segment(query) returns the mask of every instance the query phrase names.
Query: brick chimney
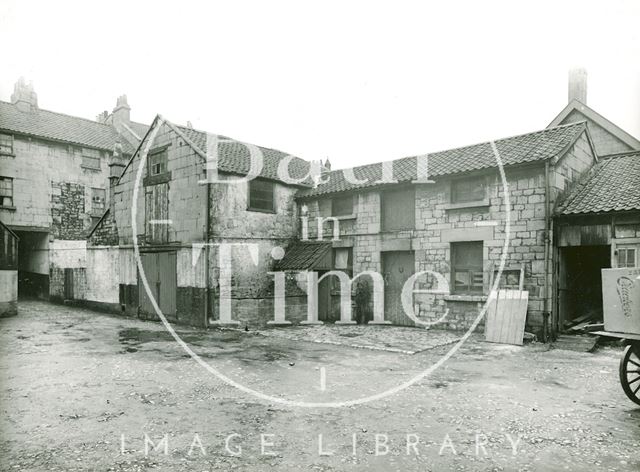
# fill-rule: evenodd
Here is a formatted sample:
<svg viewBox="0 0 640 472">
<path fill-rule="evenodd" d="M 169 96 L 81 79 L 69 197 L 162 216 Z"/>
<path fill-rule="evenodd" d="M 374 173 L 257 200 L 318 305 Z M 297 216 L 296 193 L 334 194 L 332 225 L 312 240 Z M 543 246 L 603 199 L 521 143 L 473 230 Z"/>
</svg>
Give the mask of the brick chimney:
<svg viewBox="0 0 640 472">
<path fill-rule="evenodd" d="M 586 105 L 587 101 L 587 69 L 579 68 L 569 70 L 568 97 L 568 101 L 576 100 Z"/>
<path fill-rule="evenodd" d="M 38 110 L 37 95 L 34 90 L 32 82 L 27 83 L 24 77 L 20 77 L 14 86 L 14 91 L 10 98 L 12 102 L 21 112 L 30 112 Z"/>
<path fill-rule="evenodd" d="M 114 127 L 120 132 L 122 131 L 122 124 L 130 125 L 130 111 L 131 109 L 128 104 L 126 95 L 122 95 L 117 98 L 117 103 L 112 113 L 112 118 Z"/>
</svg>

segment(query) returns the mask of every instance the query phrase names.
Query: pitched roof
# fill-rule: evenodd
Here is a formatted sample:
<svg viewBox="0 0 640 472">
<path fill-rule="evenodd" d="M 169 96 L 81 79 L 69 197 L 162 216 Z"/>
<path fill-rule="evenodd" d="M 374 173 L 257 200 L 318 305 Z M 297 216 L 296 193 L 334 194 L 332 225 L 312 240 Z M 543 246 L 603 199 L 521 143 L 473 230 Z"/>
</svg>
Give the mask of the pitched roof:
<svg viewBox="0 0 640 472">
<path fill-rule="evenodd" d="M 586 129 L 586 122 L 579 122 L 512 137 L 496 140 L 495 144 L 500 155 L 503 165 L 507 166 L 545 160 L 558 157 L 564 153 Z M 471 171 L 499 167 L 490 142 L 486 142 L 474 145 L 428 154 L 428 174 L 429 178 L 455 174 Z M 375 186 L 377 181 L 382 178 L 382 162 L 357 167 L 353 169 L 355 177 L 359 179 L 367 179 L 367 183 L 355 184 L 346 180 L 342 170 L 331 171 L 328 182 L 319 185 L 315 188 L 306 189 L 298 193 L 298 197 L 308 197 L 359 189 Z M 394 179 L 400 182 L 408 182 L 417 179 L 416 165 L 418 156 L 413 156 L 392 161 Z"/>
<path fill-rule="evenodd" d="M 249 149 L 240 141 L 218 135 L 219 141 L 218 171 L 242 175 L 246 175 L 250 169 L 250 156 Z M 263 167 L 260 176 L 264 178 L 280 181 L 277 170 L 281 160 L 290 155 L 278 150 L 257 146 L 264 156 Z M 208 133 L 190 128 L 175 125 L 163 118 L 162 119 L 184 136 L 194 146 L 201 156 L 206 157 Z M 288 167 L 291 179 L 300 179 L 306 176 L 310 167 L 310 163 L 293 155 Z M 309 178 L 296 185 L 311 186 L 312 182 Z"/>
<path fill-rule="evenodd" d="M 552 121 L 548 127 L 555 127 L 561 124 L 573 111 L 577 111 L 587 118 L 600 126 L 626 144 L 631 148 L 636 150 L 640 149 L 640 141 L 607 119 L 585 104 L 573 98 L 568 104 Z"/>
<path fill-rule="evenodd" d="M 317 266 L 332 248 L 332 242 L 306 241 L 297 241 L 287 248 L 284 258 L 276 263 L 276 270 L 306 270 L 316 268 Z"/>
<path fill-rule="evenodd" d="M 575 187 L 558 207 L 555 213 L 561 215 L 595 213 L 618 211 L 640 210 L 640 152 L 635 151 L 603 158 L 592 168 L 584 179 Z"/>
<path fill-rule="evenodd" d="M 11 132 L 79 145 L 87 147 L 113 151 L 116 142 L 120 141 L 125 152 L 130 154 L 134 149 L 129 142 L 120 138 L 118 133 L 112 126 L 87 119 L 41 109 L 30 112 L 22 112 L 12 103 L 0 101 L 0 129 Z"/>
</svg>

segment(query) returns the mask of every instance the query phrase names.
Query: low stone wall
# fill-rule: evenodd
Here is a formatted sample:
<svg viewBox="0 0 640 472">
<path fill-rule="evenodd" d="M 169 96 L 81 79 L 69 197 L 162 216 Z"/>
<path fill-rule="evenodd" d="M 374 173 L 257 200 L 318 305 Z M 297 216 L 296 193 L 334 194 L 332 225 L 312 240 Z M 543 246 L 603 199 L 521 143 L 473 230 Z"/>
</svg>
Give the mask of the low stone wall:
<svg viewBox="0 0 640 472">
<path fill-rule="evenodd" d="M 18 274 L 16 270 L 0 270 L 0 317 L 12 316 L 17 314 L 18 284 Z"/>
</svg>

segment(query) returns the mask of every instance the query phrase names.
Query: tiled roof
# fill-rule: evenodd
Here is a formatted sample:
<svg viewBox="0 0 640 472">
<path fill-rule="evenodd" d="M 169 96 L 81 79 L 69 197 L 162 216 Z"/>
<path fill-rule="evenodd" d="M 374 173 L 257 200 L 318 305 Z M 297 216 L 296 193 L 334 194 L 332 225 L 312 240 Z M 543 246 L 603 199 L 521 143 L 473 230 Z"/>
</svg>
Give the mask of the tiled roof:
<svg viewBox="0 0 640 472">
<path fill-rule="evenodd" d="M 248 148 L 240 142 L 223 136 L 219 136 L 219 154 L 218 169 L 224 172 L 245 175 L 250 171 L 250 156 Z M 280 161 L 289 154 L 273 149 L 258 146 L 264 157 L 263 166 L 260 176 L 266 178 L 281 181 L 277 172 Z M 206 155 L 207 145 L 207 133 L 186 127 L 176 126 L 201 152 Z M 310 163 L 300 158 L 294 156 L 289 165 L 289 174 L 292 179 L 299 179 L 305 177 L 309 170 Z M 308 179 L 297 185 L 311 186 L 312 180 Z"/>
<path fill-rule="evenodd" d="M 517 136 L 496 140 L 495 143 L 503 163 L 506 166 L 544 160 L 556 157 L 566 150 L 587 127 L 584 121 Z M 497 167 L 497 161 L 489 141 L 479 144 L 428 154 L 428 174 L 429 178 L 471 171 Z M 376 163 L 354 168 L 354 174 L 357 179 L 367 179 L 367 183 L 355 184 L 348 182 L 344 177 L 342 170 L 332 171 L 329 175 L 329 181 L 314 188 L 306 189 L 298 193 L 298 197 L 308 197 L 375 186 L 377 181 L 382 178 L 382 163 Z M 392 161 L 394 178 L 400 182 L 408 182 L 416 179 L 416 155 Z"/>
<path fill-rule="evenodd" d="M 0 129 L 17 133 L 94 148 L 113 151 L 115 143 L 119 140 L 122 144 L 124 151 L 131 154 L 134 150 L 128 141 L 120 139 L 116 130 L 112 126 L 87 119 L 41 109 L 30 112 L 22 112 L 12 103 L 0 101 Z"/>
<path fill-rule="evenodd" d="M 306 270 L 316 268 L 316 266 L 331 249 L 332 245 L 330 242 L 306 241 L 300 241 L 294 243 L 287 248 L 284 258 L 276 263 L 276 270 Z"/>
<path fill-rule="evenodd" d="M 604 158 L 590 170 L 586 177 L 573 189 L 565 200 L 559 206 L 556 213 L 564 215 L 573 214 L 598 213 L 616 211 L 640 210 L 640 152 L 636 151 L 632 153 L 627 153 Z"/>
</svg>

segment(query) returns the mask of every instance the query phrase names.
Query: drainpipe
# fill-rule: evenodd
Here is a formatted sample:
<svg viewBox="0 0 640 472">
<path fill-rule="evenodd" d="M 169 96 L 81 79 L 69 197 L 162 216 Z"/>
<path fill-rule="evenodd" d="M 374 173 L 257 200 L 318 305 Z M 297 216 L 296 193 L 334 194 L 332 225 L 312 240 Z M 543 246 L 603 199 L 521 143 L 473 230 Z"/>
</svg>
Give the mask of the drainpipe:
<svg viewBox="0 0 640 472">
<path fill-rule="evenodd" d="M 209 267 L 210 262 L 209 258 L 210 254 L 209 246 L 210 234 L 210 184 L 207 178 L 206 187 L 206 206 L 205 204 L 206 212 L 205 223 L 206 227 L 205 232 L 205 286 L 204 309 L 204 327 L 208 328 L 209 324 L 208 317 L 208 313 L 210 304 L 209 275 L 210 272 Z"/>
<path fill-rule="evenodd" d="M 549 286 L 550 279 L 549 274 L 550 268 L 551 242 L 550 233 L 551 235 L 550 198 L 549 165 L 548 159 L 545 163 L 545 216 L 544 243 L 544 307 L 543 318 L 546 326 L 543 333 L 543 337 L 547 338 L 547 328 L 549 325 L 548 321 L 550 316 L 550 308 L 549 303 L 550 299 L 549 295 L 554 291 Z M 551 332 L 555 334 L 555 320 L 552 320 L 551 325 Z"/>
</svg>

